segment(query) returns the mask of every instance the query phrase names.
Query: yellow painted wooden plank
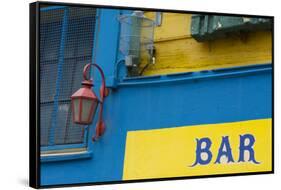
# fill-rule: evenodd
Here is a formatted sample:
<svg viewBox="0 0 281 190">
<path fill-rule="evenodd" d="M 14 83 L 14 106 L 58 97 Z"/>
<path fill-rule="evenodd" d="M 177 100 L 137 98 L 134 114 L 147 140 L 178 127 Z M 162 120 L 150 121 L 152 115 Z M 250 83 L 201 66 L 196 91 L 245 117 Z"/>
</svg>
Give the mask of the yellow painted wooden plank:
<svg viewBox="0 0 281 190">
<path fill-rule="evenodd" d="M 160 26 L 156 26 L 155 28 L 154 35 L 154 39 L 157 43 L 157 41 L 162 41 L 166 39 L 175 38 L 185 36 L 190 36 L 191 15 L 192 14 L 172 13 L 163 13 L 162 18 L 162 23 Z M 149 18 L 155 20 L 155 12 L 148 12 L 144 14 Z"/>
<path fill-rule="evenodd" d="M 218 174 L 224 174 L 250 172 L 272 171 L 272 138 L 271 134 L 272 122 L 270 118 L 267 119 L 261 119 L 226 123 L 212 124 L 208 124 L 192 126 L 185 126 L 170 128 L 149 130 L 131 131 L 127 133 L 123 175 L 123 180 L 161 178 L 169 177 L 192 176 Z M 206 138 L 205 137 L 209 138 L 212 143 L 210 149 L 213 156 L 208 164 L 202 166 L 201 164 L 192 166 L 195 163 L 197 146 L 196 139 Z M 244 162 L 238 162 L 240 154 L 239 148 L 241 144 L 240 141 L 240 135 L 251 134 L 255 140 L 252 147 L 254 151 L 255 160 L 260 163 L 255 163 L 249 160 L 249 152 L 245 150 Z M 221 164 L 213 163 L 216 161 L 223 135 L 228 137 L 234 162 L 227 163 L 227 156 L 220 157 Z M 245 145 L 248 145 L 250 141 L 245 141 Z"/>
<path fill-rule="evenodd" d="M 180 38 L 176 40 L 163 41 L 155 43 L 156 51 L 156 65 L 151 65 L 145 70 L 144 75 L 168 74 L 168 73 L 187 72 L 192 71 L 209 70 L 219 68 L 256 64 L 269 63 L 272 61 L 272 40 L 270 31 L 261 31 L 259 32 L 253 32 L 249 33 L 246 39 L 242 40 L 238 37 L 230 37 L 209 42 L 200 43 L 190 37 Z M 143 67 L 144 63 L 140 66 Z"/>
<path fill-rule="evenodd" d="M 154 37 L 156 50 L 156 65 L 150 65 L 145 71 L 143 75 L 153 75 L 174 73 L 183 72 L 188 72 L 215 69 L 256 64 L 271 63 L 272 59 L 272 33 L 268 31 L 250 32 L 246 37 L 242 39 L 241 36 L 232 36 L 222 39 L 215 40 L 211 42 L 200 43 L 193 39 L 190 34 L 191 20 L 191 14 L 173 13 L 163 13 L 162 21 L 162 25 L 155 27 Z M 146 12 L 145 15 L 151 19 L 155 19 L 155 12 Z M 146 57 L 141 65 L 141 70 L 146 63 Z"/>
</svg>

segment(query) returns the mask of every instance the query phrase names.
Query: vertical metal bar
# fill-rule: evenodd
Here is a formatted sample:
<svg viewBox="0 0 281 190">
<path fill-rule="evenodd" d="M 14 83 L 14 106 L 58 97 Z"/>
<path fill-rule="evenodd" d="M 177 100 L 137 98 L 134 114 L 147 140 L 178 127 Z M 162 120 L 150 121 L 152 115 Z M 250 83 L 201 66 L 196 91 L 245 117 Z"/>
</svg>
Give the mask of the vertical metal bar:
<svg viewBox="0 0 281 190">
<path fill-rule="evenodd" d="M 96 10 L 95 20 L 95 24 L 93 24 L 93 34 L 92 55 L 92 63 L 95 63 L 96 59 L 96 55 L 98 44 L 97 45 L 98 41 L 98 37 L 100 26 L 100 11 L 101 11 L 98 7 Z"/>
<path fill-rule="evenodd" d="M 68 8 L 65 8 L 64 11 L 62 26 L 61 37 L 59 53 L 58 67 L 57 71 L 56 90 L 54 98 L 54 102 L 52 115 L 51 126 L 49 133 L 50 135 L 49 134 L 48 144 L 50 145 L 54 145 L 55 141 L 55 130 L 57 121 L 58 107 L 58 100 L 60 93 L 60 84 L 62 77 L 62 72 L 64 61 L 64 55 L 65 43 L 66 35 L 68 24 L 68 15 L 69 11 Z"/>
<path fill-rule="evenodd" d="M 92 50 L 92 56 L 91 63 L 95 63 L 96 59 L 96 55 L 98 46 L 98 38 L 100 26 L 100 13 L 101 11 L 98 7 L 96 10 L 95 19 L 95 23 L 93 23 L 93 33 Z M 84 139 L 83 144 L 85 145 L 89 144 L 87 143 L 88 135 L 91 133 L 89 132 L 90 126 L 86 126 L 84 130 Z M 94 71 L 92 67 L 90 70 L 90 78 L 93 77 L 94 77 Z"/>
<path fill-rule="evenodd" d="M 93 25 L 93 33 L 92 50 L 92 56 L 91 63 L 96 63 L 96 56 L 98 49 L 98 45 L 99 41 L 98 39 L 100 27 L 100 9 L 97 8 L 96 10 L 95 19 L 95 23 Z M 91 67 L 89 73 L 90 78 L 94 78 L 94 71 L 93 67 Z"/>
</svg>

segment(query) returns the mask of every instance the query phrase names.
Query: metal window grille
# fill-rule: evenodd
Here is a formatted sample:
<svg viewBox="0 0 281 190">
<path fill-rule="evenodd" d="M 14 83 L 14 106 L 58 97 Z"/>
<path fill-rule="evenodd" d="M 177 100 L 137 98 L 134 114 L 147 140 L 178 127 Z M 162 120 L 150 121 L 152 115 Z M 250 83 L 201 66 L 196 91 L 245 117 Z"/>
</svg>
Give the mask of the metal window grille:
<svg viewBox="0 0 281 190">
<path fill-rule="evenodd" d="M 43 7 L 40 12 L 40 84 L 40 132 L 41 146 L 67 145 L 76 144 L 85 144 L 85 140 L 87 135 L 87 129 L 72 122 L 72 115 L 70 105 L 70 96 L 80 87 L 82 79 L 82 72 L 84 65 L 92 61 L 92 53 L 94 37 L 96 16 L 96 9 L 92 8 L 64 7 Z"/>
</svg>

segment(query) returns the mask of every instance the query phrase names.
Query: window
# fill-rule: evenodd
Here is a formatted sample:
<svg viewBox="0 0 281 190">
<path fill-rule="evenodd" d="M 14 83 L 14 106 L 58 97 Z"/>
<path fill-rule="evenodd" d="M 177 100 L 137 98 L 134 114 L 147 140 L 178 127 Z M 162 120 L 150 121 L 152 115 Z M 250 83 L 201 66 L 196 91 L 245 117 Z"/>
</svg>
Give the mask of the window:
<svg viewBox="0 0 281 190">
<path fill-rule="evenodd" d="M 87 134 L 87 128 L 77 125 L 72 122 L 72 115 L 70 105 L 70 96 L 81 86 L 83 66 L 92 61 L 92 54 L 96 16 L 96 9 L 92 8 L 86 8 L 54 6 L 41 8 L 40 27 L 40 122 L 41 126 L 40 128 L 41 150 L 50 150 L 70 148 L 78 148 L 86 146 Z"/>
<path fill-rule="evenodd" d="M 265 18 L 244 17 L 238 16 L 224 16 L 202 15 L 192 15 L 191 32 L 192 37 L 196 39 L 197 41 L 202 42 L 216 39 L 225 37 L 229 34 L 234 33 L 254 31 L 261 30 L 266 30 L 271 29 L 271 19 Z"/>
</svg>

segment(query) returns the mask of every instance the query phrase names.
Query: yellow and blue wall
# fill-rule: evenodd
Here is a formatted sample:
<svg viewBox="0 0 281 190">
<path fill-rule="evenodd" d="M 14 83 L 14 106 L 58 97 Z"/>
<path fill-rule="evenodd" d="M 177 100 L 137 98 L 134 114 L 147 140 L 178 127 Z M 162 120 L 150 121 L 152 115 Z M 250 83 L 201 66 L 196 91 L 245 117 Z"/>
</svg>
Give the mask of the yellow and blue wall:
<svg viewBox="0 0 281 190">
<path fill-rule="evenodd" d="M 249 32 L 246 37 L 240 36 L 239 35 L 205 42 L 198 42 L 191 36 L 192 18 L 192 14 L 180 13 L 162 13 L 162 22 L 160 26 L 156 26 L 155 29 L 154 40 L 157 53 L 157 57 L 156 58 L 157 64 L 149 67 L 144 73 L 146 75 L 150 75 L 165 74 L 183 72 L 190 72 L 223 68 L 270 63 L 272 59 L 272 34 L 270 30 L 264 30 Z M 146 14 L 147 18 L 156 19 L 156 12 L 147 12 Z"/>
<path fill-rule="evenodd" d="M 98 142 L 87 141 L 87 150 L 47 156 L 41 159 L 41 185 L 47 185 L 118 181 L 127 180 L 176 177 L 255 172 L 270 172 L 272 168 L 272 70 L 272 36 L 271 31 L 259 31 L 249 33 L 246 40 L 231 38 L 220 39 L 209 42 L 198 42 L 190 36 L 191 14 L 169 13 L 163 13 L 162 24 L 155 29 L 156 64 L 148 67 L 142 77 L 126 78 L 116 74 L 117 63 L 122 57 L 118 51 L 119 35 L 119 23 L 117 18 L 122 14 L 131 13 L 124 10 L 98 8 L 98 30 L 96 49 L 96 61 L 105 71 L 107 85 L 111 90 L 109 95 L 106 99 L 104 107 L 104 118 L 106 125 L 106 132 Z M 212 158 L 208 164 L 195 165 L 197 144 L 203 138 L 211 140 L 210 150 Z M 222 144 L 231 149 L 233 162 L 228 163 L 222 156 L 221 163 L 215 163 L 219 153 L 224 151 Z M 239 159 L 242 146 L 252 142 L 250 138 L 241 140 L 246 135 L 251 135 L 255 139 L 251 149 L 245 150 L 245 160 Z M 94 134 L 95 121 L 93 126 L 89 126 L 89 137 Z M 249 161 L 251 153 L 253 149 L 256 162 Z M 147 12 L 146 16 L 153 18 L 155 13 Z"/>
</svg>

